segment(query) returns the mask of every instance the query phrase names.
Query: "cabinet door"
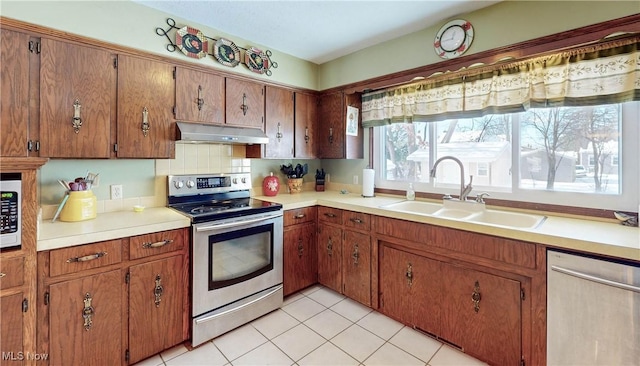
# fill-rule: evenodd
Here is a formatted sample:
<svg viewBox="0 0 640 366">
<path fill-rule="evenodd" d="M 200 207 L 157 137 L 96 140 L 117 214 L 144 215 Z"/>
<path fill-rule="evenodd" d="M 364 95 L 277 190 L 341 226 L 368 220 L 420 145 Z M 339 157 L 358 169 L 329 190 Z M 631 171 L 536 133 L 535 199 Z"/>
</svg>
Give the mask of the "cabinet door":
<svg viewBox="0 0 640 366">
<path fill-rule="evenodd" d="M 226 80 L 226 123 L 233 126 L 248 127 L 256 128 L 264 130 L 263 122 L 264 120 L 264 85 L 256 83 L 228 78 Z"/>
<path fill-rule="evenodd" d="M 118 117 L 117 131 L 118 157 L 127 158 L 171 158 L 174 154 L 175 132 L 172 111 L 174 105 L 175 85 L 173 77 L 173 66 L 167 63 L 153 61 L 120 55 L 118 59 Z"/>
<path fill-rule="evenodd" d="M 381 244 L 379 252 L 379 307 L 381 312 L 390 317 L 407 324 L 412 324 L 412 310 L 411 285 L 412 267 L 415 263 L 414 256 L 408 253 L 382 245 Z"/>
<path fill-rule="evenodd" d="M 316 241 L 316 223 L 308 223 L 310 224 L 298 225 L 289 229 L 285 229 L 284 234 L 284 296 L 292 294 L 317 282 L 317 264 Z"/>
<path fill-rule="evenodd" d="M 176 102 L 176 120 L 181 121 L 195 122 L 211 124 L 223 124 L 225 116 L 225 90 L 224 77 L 213 74 L 177 67 L 176 70 L 176 90 L 175 94 Z"/>
<path fill-rule="evenodd" d="M 110 158 L 112 110 L 115 94 L 116 71 L 114 67 L 114 55 L 107 51 L 43 38 L 42 42 L 40 77 L 40 108 L 41 156 L 65 158 Z"/>
<path fill-rule="evenodd" d="M 361 233 L 345 230 L 343 245 L 343 293 L 347 296 L 367 306 L 371 307 L 371 247 L 369 235 Z"/>
<path fill-rule="evenodd" d="M 415 255 L 411 255 L 409 259 L 412 266 L 412 282 L 411 286 L 412 308 L 412 319 L 411 324 L 417 328 L 432 334 L 440 334 L 441 325 L 442 285 L 441 262 Z"/>
<path fill-rule="evenodd" d="M 335 93 L 333 94 L 323 95 L 320 100 L 318 123 L 317 127 L 319 158 L 345 158 L 344 150 L 345 136 L 345 121 L 343 98 L 343 93 Z"/>
<path fill-rule="evenodd" d="M 293 93 L 292 91 L 270 86 L 266 86 L 266 102 L 265 131 L 269 139 L 269 143 L 264 146 L 265 150 L 264 157 L 271 158 L 289 158 L 293 157 L 294 151 L 294 106 Z"/>
<path fill-rule="evenodd" d="M 51 365 L 120 365 L 124 359 L 121 341 L 122 331 L 122 300 L 123 280 L 119 270 L 112 271 L 50 285 L 49 322 L 50 322 L 49 333 L 50 345 L 49 349 Z"/>
<path fill-rule="evenodd" d="M 2 361 L 6 360 L 5 357 L 15 361 L 10 365 L 22 365 L 23 363 L 19 358 L 19 352 L 31 351 L 33 350 L 24 350 L 23 343 L 23 331 L 24 325 L 23 323 L 24 315 L 22 311 L 22 304 L 25 295 L 22 292 L 11 295 L 0 297 L 0 302 L 2 310 L 0 313 L 0 348 L 2 356 Z"/>
<path fill-rule="evenodd" d="M 0 92 L 0 132 L 0 156 L 15 157 L 25 157 L 28 153 L 27 148 L 28 132 L 29 110 L 29 52 L 28 45 L 29 39 L 28 35 L 4 29 L 0 29 L 0 68 L 1 74 L 0 83 L 1 87 Z"/>
<path fill-rule="evenodd" d="M 316 129 L 318 114 L 318 97 L 309 94 L 295 93 L 295 118 L 294 125 L 295 135 L 294 139 L 295 143 L 295 158 L 316 158 L 317 154 L 316 149 L 316 142 L 317 138 Z"/>
<path fill-rule="evenodd" d="M 129 339 L 130 363 L 134 363 L 171 347 L 182 341 L 182 315 L 183 311 L 182 302 L 185 282 L 182 276 L 182 255 L 175 256 L 130 267 L 129 304 Z"/>
<path fill-rule="evenodd" d="M 442 264 L 443 289 L 442 318 L 442 329 L 441 334 L 444 339 L 462 347 L 464 351 L 491 364 L 504 365 L 519 365 L 521 358 L 521 315 L 520 282 L 457 266 Z"/>
<path fill-rule="evenodd" d="M 336 227 L 320 224 L 318 225 L 318 246 L 317 250 L 318 256 L 318 282 L 340 293 L 342 292 L 342 241 L 342 230 Z"/>
</svg>

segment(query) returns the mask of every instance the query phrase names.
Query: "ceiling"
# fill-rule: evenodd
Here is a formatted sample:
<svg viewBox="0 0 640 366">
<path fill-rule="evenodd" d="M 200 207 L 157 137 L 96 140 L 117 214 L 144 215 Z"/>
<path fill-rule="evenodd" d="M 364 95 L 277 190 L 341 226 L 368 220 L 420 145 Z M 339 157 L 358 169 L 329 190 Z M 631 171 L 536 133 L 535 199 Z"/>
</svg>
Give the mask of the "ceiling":
<svg viewBox="0 0 640 366">
<path fill-rule="evenodd" d="M 408 34 L 435 25 L 443 24 L 445 20 L 500 2 L 502 0 L 448 0 L 380 1 L 360 0 L 350 1 L 328 0 L 281 0 L 277 1 L 211 0 L 132 0 L 138 3 L 151 7 L 177 17 L 213 28 L 226 33 L 317 64 L 321 64 L 370 46 Z M 207 35 L 217 39 L 220 35 Z M 183 27 L 188 24 L 176 24 Z M 251 45 L 238 45 L 244 47 Z"/>
</svg>

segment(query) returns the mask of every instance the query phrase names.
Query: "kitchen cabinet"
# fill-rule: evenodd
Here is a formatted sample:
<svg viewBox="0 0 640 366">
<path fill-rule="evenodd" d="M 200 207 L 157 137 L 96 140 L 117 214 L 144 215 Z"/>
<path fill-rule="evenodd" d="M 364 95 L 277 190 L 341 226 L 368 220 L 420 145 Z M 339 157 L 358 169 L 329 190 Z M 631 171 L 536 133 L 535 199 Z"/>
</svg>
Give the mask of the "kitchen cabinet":
<svg viewBox="0 0 640 366">
<path fill-rule="evenodd" d="M 30 102 L 30 79 L 29 75 L 31 60 L 35 51 L 30 51 L 29 44 L 31 37 L 27 34 L 4 29 L 0 30 L 0 69 L 1 73 L 0 84 L 1 89 L 0 118 L 0 157 L 25 157 L 29 155 L 28 144 L 29 139 L 34 137 L 30 129 L 31 121 L 29 112 Z M 36 54 L 36 62 L 38 57 Z"/>
<path fill-rule="evenodd" d="M 160 352 L 188 339 L 188 262 L 187 229 L 174 230 L 38 252 L 38 290 L 44 302 L 38 309 L 38 351 L 50 355 L 50 365 L 95 364 L 125 365 L 134 363 Z"/>
<path fill-rule="evenodd" d="M 371 242 L 369 234 L 371 215 L 349 211 L 345 211 L 321 206 L 318 210 L 318 282 L 367 306 L 371 306 Z"/>
<path fill-rule="evenodd" d="M 346 128 L 347 112 L 347 105 L 361 109 L 361 98 L 359 93 L 351 94 L 340 93 L 324 94 L 320 96 L 320 102 L 317 129 L 318 158 L 359 159 L 364 158 L 363 143 L 363 130 L 361 122 L 361 114 L 358 112 L 357 130 L 356 135 L 347 134 Z"/>
<path fill-rule="evenodd" d="M 230 78 L 226 78 L 226 93 L 225 98 L 226 114 L 226 124 L 232 126 L 256 128 L 264 131 L 264 114 L 265 108 L 264 85 L 254 82 Z"/>
<path fill-rule="evenodd" d="M 107 50 L 50 39 L 42 38 L 40 73 L 40 156 L 63 158 L 109 158 L 111 153 L 111 126 L 115 121 L 112 109 L 115 102 L 116 78 L 115 60 L 116 55 Z"/>
<path fill-rule="evenodd" d="M 176 68 L 176 83 L 175 96 L 176 102 L 175 115 L 175 119 L 179 121 L 190 122 L 195 122 L 209 124 L 225 124 L 225 81 L 224 77 L 219 75 L 191 69 L 180 66 Z"/>
<path fill-rule="evenodd" d="M 36 349 L 36 255 L 37 195 L 37 170 L 45 163 L 46 159 L 35 157 L 3 157 L 0 166 L 0 173 L 20 173 L 22 178 L 21 209 L 22 230 L 21 235 L 21 246 L 17 248 L 3 248 L 0 255 L 0 352 L 3 356 L 2 362 L 12 360 L 6 364 L 17 365 L 35 365 L 39 363 L 35 356 L 30 358 L 23 357 L 29 352 L 33 355 Z"/>
<path fill-rule="evenodd" d="M 297 92 L 295 93 L 294 140 L 295 146 L 293 155 L 297 158 L 313 159 L 317 157 L 316 146 L 317 135 L 316 134 L 318 114 L 318 97 L 314 95 Z"/>
<path fill-rule="evenodd" d="M 388 218 L 377 217 L 375 221 L 379 265 L 378 290 L 378 307 L 381 312 L 406 324 L 431 334 L 490 364 L 504 365 L 543 364 L 544 356 L 540 351 L 540 339 L 531 335 L 544 320 L 544 296 L 535 295 L 527 297 L 533 287 L 539 287 L 544 281 L 544 251 L 533 244 L 452 229 Z"/>
<path fill-rule="evenodd" d="M 121 158 L 172 158 L 175 154 L 175 125 L 172 111 L 174 106 L 175 90 L 175 82 L 173 78 L 174 67 L 167 63 L 124 55 L 118 55 L 117 94 L 117 156 Z"/>
<path fill-rule="evenodd" d="M 284 276 L 283 283 L 285 296 L 294 293 L 311 285 L 317 283 L 317 268 L 316 235 L 317 228 L 316 223 L 316 217 L 317 211 L 316 207 L 306 207 L 306 208 L 287 210 L 284 214 L 284 250 L 283 257 L 284 269 L 283 267 Z"/>
<path fill-rule="evenodd" d="M 294 93 L 289 90 L 272 86 L 265 86 L 265 132 L 269 139 L 269 143 L 262 145 L 253 145 L 247 146 L 247 157 L 280 158 L 290 158 L 294 156 Z"/>
</svg>

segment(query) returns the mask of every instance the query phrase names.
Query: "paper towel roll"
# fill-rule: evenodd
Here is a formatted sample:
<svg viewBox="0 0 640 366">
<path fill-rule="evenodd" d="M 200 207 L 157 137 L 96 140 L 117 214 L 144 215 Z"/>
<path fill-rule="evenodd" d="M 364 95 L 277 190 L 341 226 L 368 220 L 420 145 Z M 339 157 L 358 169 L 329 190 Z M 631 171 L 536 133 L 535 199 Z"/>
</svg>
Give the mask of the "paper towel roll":
<svg viewBox="0 0 640 366">
<path fill-rule="evenodd" d="M 373 197 L 374 195 L 374 178 L 375 174 L 373 169 L 363 169 L 363 175 L 362 196 L 365 197 Z"/>
</svg>

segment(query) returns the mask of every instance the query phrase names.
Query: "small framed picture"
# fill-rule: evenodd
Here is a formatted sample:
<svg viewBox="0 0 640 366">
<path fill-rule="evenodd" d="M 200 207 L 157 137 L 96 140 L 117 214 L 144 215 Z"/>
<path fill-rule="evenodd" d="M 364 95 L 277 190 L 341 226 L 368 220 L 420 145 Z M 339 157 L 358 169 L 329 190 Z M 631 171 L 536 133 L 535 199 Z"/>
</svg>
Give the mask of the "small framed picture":
<svg viewBox="0 0 640 366">
<path fill-rule="evenodd" d="M 348 106 L 346 116 L 346 134 L 352 136 L 358 136 L 358 121 L 359 109 L 354 107 Z"/>
</svg>

